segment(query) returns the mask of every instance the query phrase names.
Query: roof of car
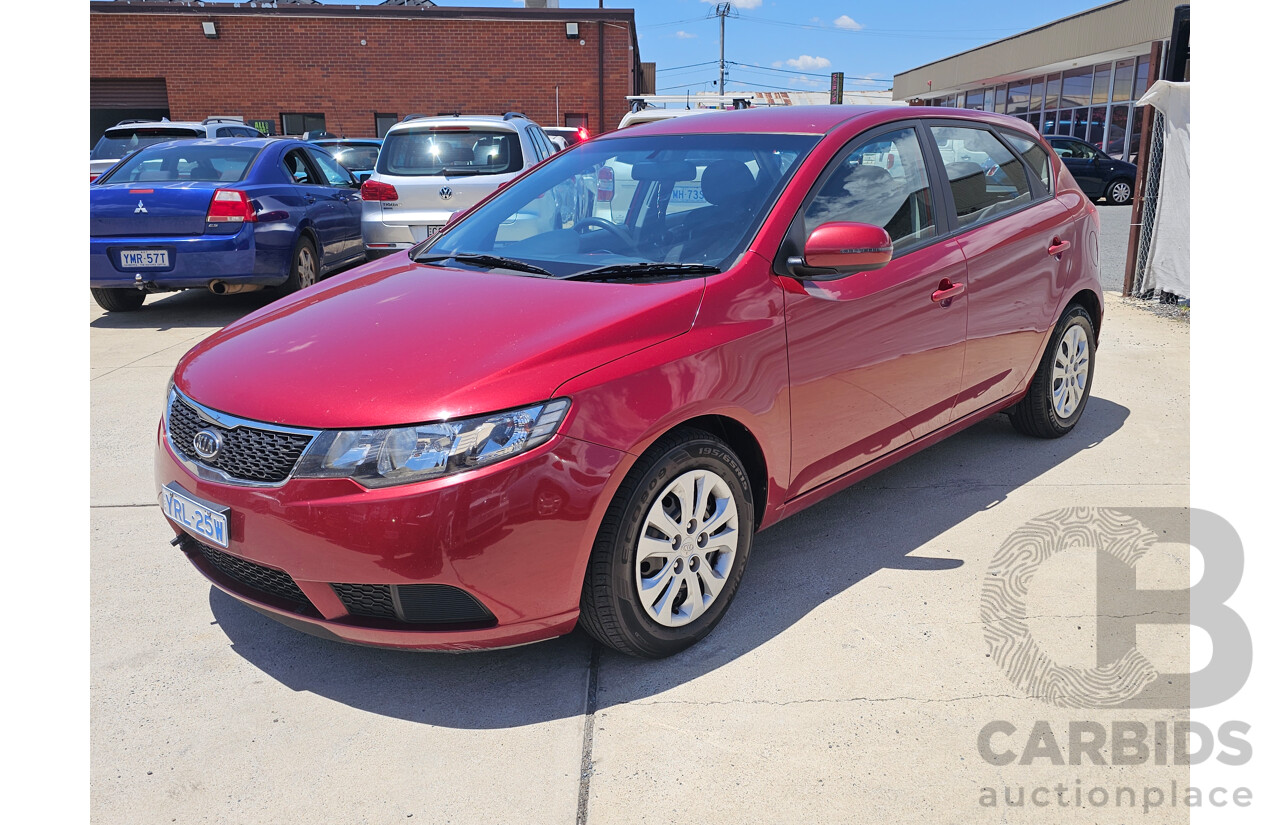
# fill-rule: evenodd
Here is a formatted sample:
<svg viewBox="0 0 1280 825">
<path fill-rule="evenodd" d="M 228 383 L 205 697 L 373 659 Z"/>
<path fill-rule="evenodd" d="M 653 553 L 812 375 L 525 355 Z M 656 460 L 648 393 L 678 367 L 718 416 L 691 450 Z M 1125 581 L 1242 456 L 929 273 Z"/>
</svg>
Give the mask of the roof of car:
<svg viewBox="0 0 1280 825">
<path fill-rule="evenodd" d="M 355 144 L 381 145 L 383 138 L 323 138 L 310 141 L 313 143 L 319 145 L 346 144 L 357 145 Z"/>
<path fill-rule="evenodd" d="M 714 111 L 698 117 L 675 117 L 632 126 L 624 130 L 611 132 L 601 137 L 624 137 L 634 134 L 703 134 L 732 133 L 825 134 L 841 124 L 854 120 L 866 120 L 870 123 L 918 117 L 941 117 L 976 120 L 1026 131 L 1034 131 L 1026 122 L 1009 116 L 977 111 L 927 107 L 838 105 L 758 107 L 740 110 Z"/>
<path fill-rule="evenodd" d="M 524 121 L 528 123 L 533 123 L 528 118 L 522 115 L 514 115 L 510 117 L 499 115 L 443 115 L 441 116 L 411 116 L 393 125 L 389 131 L 399 131 L 407 128 L 424 127 L 429 127 L 442 124 L 469 126 L 507 126 L 514 130 L 516 121 Z"/>
<path fill-rule="evenodd" d="M 217 125 L 228 125 L 228 122 L 220 122 L 207 124 L 200 122 L 170 121 L 141 121 L 130 123 L 123 123 L 108 127 L 105 131 L 149 129 L 158 128 L 180 128 L 204 131 L 210 126 Z M 246 124 L 233 124 L 237 126 Z"/>
</svg>

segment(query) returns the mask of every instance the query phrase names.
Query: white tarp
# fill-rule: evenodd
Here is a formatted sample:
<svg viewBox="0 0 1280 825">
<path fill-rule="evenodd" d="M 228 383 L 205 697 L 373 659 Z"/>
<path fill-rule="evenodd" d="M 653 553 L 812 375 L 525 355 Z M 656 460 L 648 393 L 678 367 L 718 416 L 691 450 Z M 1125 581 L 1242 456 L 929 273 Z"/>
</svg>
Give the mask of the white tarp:
<svg viewBox="0 0 1280 825">
<path fill-rule="evenodd" d="M 1151 105 L 1164 115 L 1163 158 L 1158 196 L 1147 265 L 1139 291 L 1155 290 L 1172 293 L 1190 299 L 1190 214 L 1189 133 L 1190 111 L 1190 82 L 1156 81 L 1136 105 Z"/>
</svg>

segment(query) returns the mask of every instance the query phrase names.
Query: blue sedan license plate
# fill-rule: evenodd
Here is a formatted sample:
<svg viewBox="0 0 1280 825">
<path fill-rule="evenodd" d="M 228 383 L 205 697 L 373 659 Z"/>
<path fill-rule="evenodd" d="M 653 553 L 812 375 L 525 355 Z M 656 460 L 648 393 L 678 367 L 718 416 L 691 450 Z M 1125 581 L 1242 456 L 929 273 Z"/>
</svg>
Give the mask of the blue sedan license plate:
<svg viewBox="0 0 1280 825">
<path fill-rule="evenodd" d="M 170 264 L 168 250 L 153 250 L 149 249 L 139 250 L 126 249 L 120 252 L 121 266 L 126 269 L 149 268 L 167 268 Z"/>
<path fill-rule="evenodd" d="M 218 506 L 192 497 L 175 484 L 171 483 L 161 488 L 160 503 L 165 515 L 194 535 L 224 548 L 228 548 L 229 536 L 228 528 L 230 508 Z"/>
</svg>

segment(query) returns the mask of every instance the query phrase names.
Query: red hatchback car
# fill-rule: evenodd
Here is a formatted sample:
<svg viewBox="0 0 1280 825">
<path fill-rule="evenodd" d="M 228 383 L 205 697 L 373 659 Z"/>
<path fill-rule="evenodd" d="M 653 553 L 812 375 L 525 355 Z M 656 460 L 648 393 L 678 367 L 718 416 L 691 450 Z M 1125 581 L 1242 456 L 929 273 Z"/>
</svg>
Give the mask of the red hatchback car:
<svg viewBox="0 0 1280 825">
<path fill-rule="evenodd" d="M 549 158 L 416 249 L 345 273 L 259 310 L 207 339 L 180 360 L 158 435 L 156 474 L 161 505 L 190 561 L 219 588 L 287 625 L 327 638 L 393 648 L 455 650 L 511 646 L 562 635 L 579 623 L 595 638 L 626 653 L 657 658 L 681 650 L 709 633 L 728 607 L 748 561 L 754 533 L 987 416 L 1006 412 L 1019 432 L 1041 437 L 1062 437 L 1078 422 L 1089 396 L 1102 311 L 1096 210 L 1034 130 L 1014 118 L 950 109 L 825 106 L 740 111 L 669 120 L 602 136 Z"/>
</svg>

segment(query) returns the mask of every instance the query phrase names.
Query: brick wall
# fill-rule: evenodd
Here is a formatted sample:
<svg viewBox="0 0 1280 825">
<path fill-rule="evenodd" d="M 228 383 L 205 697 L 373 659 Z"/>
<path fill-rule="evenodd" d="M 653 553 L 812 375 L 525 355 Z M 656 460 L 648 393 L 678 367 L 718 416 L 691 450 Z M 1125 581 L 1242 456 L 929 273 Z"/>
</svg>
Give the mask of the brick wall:
<svg viewBox="0 0 1280 825">
<path fill-rule="evenodd" d="M 543 125 L 556 125 L 556 89 L 559 85 L 561 122 L 565 113 L 588 113 L 592 131 L 600 131 L 597 37 L 605 37 L 605 127 L 612 130 L 627 110 L 625 96 L 632 93 L 632 31 L 617 22 L 581 22 L 579 39 L 566 39 L 565 19 L 461 19 L 389 17 L 311 17 L 295 14 L 221 14 L 209 6 L 192 13 L 91 13 L 91 78 L 166 78 L 171 120 L 198 120 L 210 115 L 241 115 L 247 119 L 271 119 L 280 130 L 282 112 L 323 112 L 328 132 L 369 137 L 375 133 L 374 113 L 427 114 L 450 111 L 479 114 L 521 111 Z M 200 25 L 205 19 L 216 22 L 219 38 L 206 39 Z"/>
</svg>

